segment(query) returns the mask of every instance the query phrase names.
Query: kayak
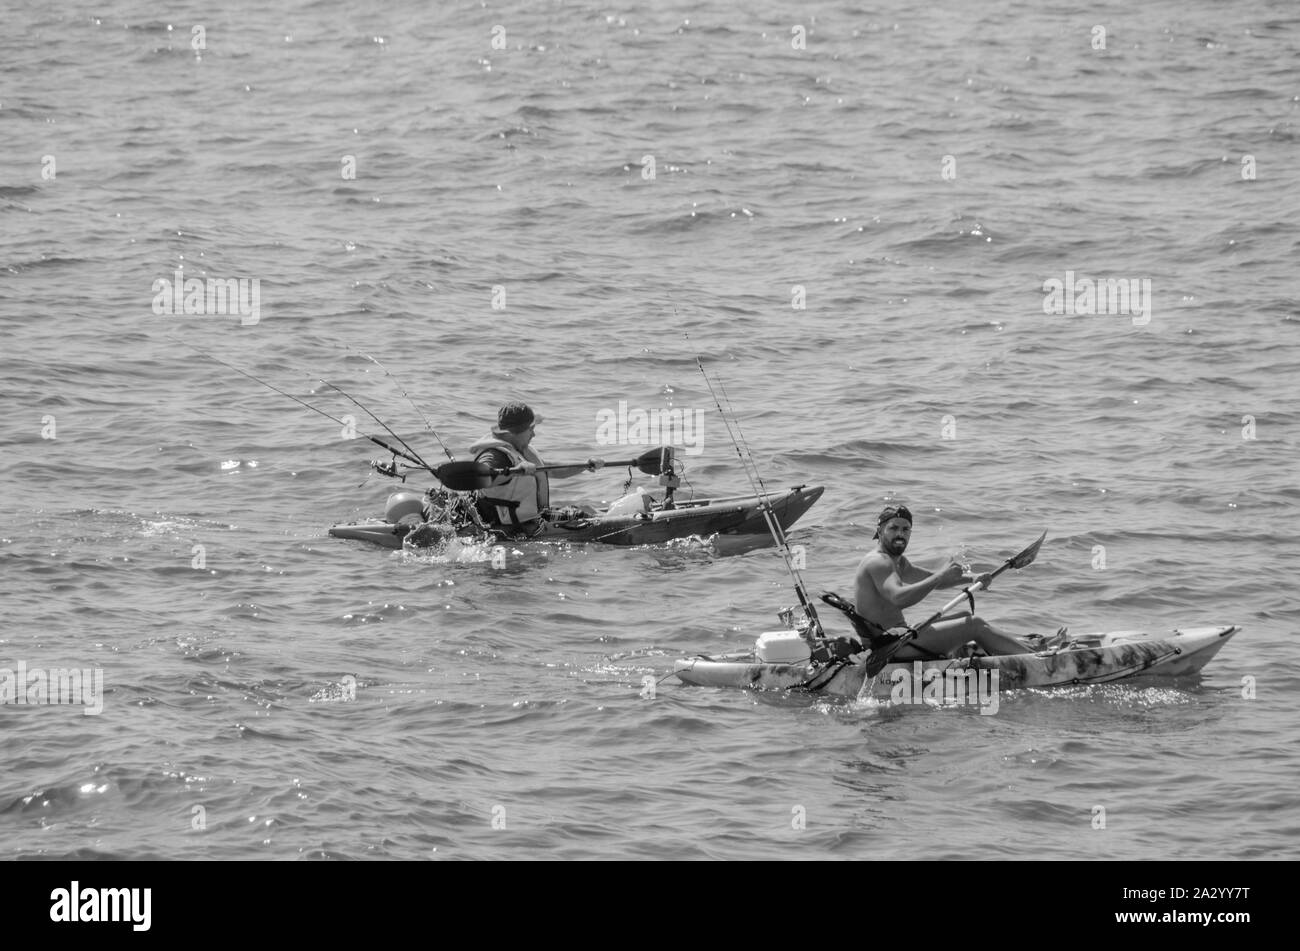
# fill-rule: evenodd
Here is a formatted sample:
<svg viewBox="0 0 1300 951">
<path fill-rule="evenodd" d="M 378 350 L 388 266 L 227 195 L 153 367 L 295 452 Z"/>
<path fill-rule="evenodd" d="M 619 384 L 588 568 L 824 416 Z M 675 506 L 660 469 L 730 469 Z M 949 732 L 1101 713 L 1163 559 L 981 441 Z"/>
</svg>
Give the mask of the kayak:
<svg viewBox="0 0 1300 951">
<path fill-rule="evenodd" d="M 949 681 L 975 682 L 971 687 L 1006 689 L 1106 683 L 1137 676 L 1181 677 L 1198 673 L 1240 628 L 1235 625 L 1184 629 L 1161 633 L 1125 631 L 1079 635 L 1060 648 L 1024 654 L 888 663 L 875 679 L 869 694 L 880 699 L 919 695 L 925 690 L 941 698 Z M 802 689 L 851 698 L 858 697 L 865 678 L 864 662 L 819 663 L 811 659 L 772 663 L 762 660 L 756 650 L 745 652 L 676 660 L 673 673 L 687 685 L 772 690 Z M 787 642 L 792 632 L 774 632 L 763 637 L 781 636 Z"/>
<path fill-rule="evenodd" d="M 767 534 L 768 527 L 758 499 L 753 496 L 734 496 L 685 501 L 678 499 L 672 509 L 663 508 L 661 503 L 650 503 L 648 509 L 632 512 L 625 511 L 588 514 L 562 520 L 543 521 L 533 530 L 518 535 L 500 528 L 494 530 L 501 538 L 510 540 L 588 542 L 625 546 L 656 544 L 692 536 L 709 537 L 714 535 L 745 536 Z M 364 522 L 334 525 L 328 533 L 337 538 L 362 540 L 395 549 L 402 548 L 405 537 L 417 526 L 409 520 L 394 522 L 376 519 Z M 789 528 L 822 496 L 825 487 L 800 485 L 770 495 L 772 511 L 783 529 Z M 466 528 L 466 533 L 473 534 L 473 526 Z"/>
</svg>

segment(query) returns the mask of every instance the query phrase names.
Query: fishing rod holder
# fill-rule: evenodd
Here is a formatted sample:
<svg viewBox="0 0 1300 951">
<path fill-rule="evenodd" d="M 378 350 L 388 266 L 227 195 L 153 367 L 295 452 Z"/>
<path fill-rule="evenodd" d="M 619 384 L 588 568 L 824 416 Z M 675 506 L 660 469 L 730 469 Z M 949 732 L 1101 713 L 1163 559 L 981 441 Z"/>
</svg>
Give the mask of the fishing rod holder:
<svg viewBox="0 0 1300 951">
<path fill-rule="evenodd" d="M 680 487 L 681 483 L 673 447 L 668 446 L 660 449 L 658 485 L 665 488 L 665 497 L 662 509 L 667 510 L 672 510 L 676 508 L 673 496 L 675 490 Z"/>
<path fill-rule="evenodd" d="M 778 617 L 786 628 L 798 634 L 807 645 L 810 659 L 816 663 L 824 665 L 847 658 L 861 649 L 860 645 L 848 638 L 830 636 L 820 629 L 820 625 L 815 625 L 806 608 L 795 604 L 778 612 Z"/>
</svg>

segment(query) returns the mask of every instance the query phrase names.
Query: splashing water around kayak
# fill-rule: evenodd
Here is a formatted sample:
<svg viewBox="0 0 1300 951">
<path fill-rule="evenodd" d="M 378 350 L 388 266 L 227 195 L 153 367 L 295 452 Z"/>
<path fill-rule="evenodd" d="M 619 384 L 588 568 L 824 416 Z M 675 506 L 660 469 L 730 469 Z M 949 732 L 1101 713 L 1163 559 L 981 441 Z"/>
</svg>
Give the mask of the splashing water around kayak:
<svg viewBox="0 0 1300 951">
<path fill-rule="evenodd" d="M 445 564 L 470 564 L 500 562 L 506 557 L 516 557 L 524 554 L 516 549 L 509 549 L 490 539 L 465 538 L 450 532 L 439 543 L 428 546 L 407 546 L 401 550 L 402 561 L 408 563 Z"/>
</svg>

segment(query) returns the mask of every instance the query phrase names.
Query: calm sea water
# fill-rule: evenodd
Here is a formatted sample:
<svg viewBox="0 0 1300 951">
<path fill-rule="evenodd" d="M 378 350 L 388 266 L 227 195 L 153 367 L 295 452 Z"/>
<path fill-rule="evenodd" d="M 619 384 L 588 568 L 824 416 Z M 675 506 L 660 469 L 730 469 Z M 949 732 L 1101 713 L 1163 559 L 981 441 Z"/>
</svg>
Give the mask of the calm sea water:
<svg viewBox="0 0 1300 951">
<path fill-rule="evenodd" d="M 323 0 L 286 6 L 123 3 L 101 10 L 10 12 L 0 38 L 0 398 L 6 448 L 0 459 L 0 666 L 100 668 L 105 681 L 101 715 L 66 706 L 2 706 L 0 810 L 6 857 L 186 858 L 1293 858 L 1300 856 L 1296 777 L 1298 445 L 1300 19 L 1292 2 L 1041 5 L 1003 0 L 918 9 L 913 3 L 784 5 L 386 4 L 374 10 Z M 1007 693 L 996 716 L 661 685 L 641 696 L 682 655 L 746 646 L 795 597 L 773 548 L 735 552 L 701 539 L 644 551 L 535 545 L 495 569 L 481 549 L 412 557 L 326 537 L 329 524 L 379 513 L 392 483 L 366 471 L 378 448 L 190 349 L 199 347 L 372 432 L 379 426 L 321 379 L 362 401 L 433 460 L 442 452 L 404 390 L 456 454 L 483 433 L 501 401 L 523 397 L 546 416 L 536 446 L 558 462 L 620 451 L 595 445 L 598 413 L 627 406 L 705 414 L 684 494 L 740 493 L 749 487 L 694 357 L 721 378 L 767 485 L 824 484 L 828 492 L 795 530 L 812 588 L 848 591 L 880 506 L 901 499 L 917 513 L 912 555 L 934 564 L 958 548 L 987 568 L 1049 529 L 1038 563 L 998 580 L 980 613 L 1013 630 L 1155 628 L 1234 622 L 1245 627 L 1197 681 Z M 155 281 L 185 277 L 259 281 L 258 314 L 156 314 Z M 1046 282 L 1133 280 L 1129 313 L 1045 313 Z M 621 473 L 608 470 L 560 484 L 559 496 L 593 503 L 622 494 Z"/>
</svg>

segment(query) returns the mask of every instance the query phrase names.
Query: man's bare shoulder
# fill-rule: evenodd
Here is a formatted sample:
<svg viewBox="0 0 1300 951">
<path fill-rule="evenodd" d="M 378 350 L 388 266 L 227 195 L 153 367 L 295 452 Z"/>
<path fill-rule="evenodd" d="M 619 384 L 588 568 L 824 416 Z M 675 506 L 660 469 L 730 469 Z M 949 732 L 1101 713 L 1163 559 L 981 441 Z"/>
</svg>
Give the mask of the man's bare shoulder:
<svg viewBox="0 0 1300 951">
<path fill-rule="evenodd" d="M 884 553 L 878 550 L 873 550 L 865 555 L 858 565 L 859 572 L 879 573 L 882 569 L 892 571 L 894 567 L 892 559 Z"/>
</svg>

